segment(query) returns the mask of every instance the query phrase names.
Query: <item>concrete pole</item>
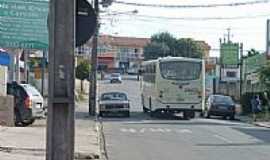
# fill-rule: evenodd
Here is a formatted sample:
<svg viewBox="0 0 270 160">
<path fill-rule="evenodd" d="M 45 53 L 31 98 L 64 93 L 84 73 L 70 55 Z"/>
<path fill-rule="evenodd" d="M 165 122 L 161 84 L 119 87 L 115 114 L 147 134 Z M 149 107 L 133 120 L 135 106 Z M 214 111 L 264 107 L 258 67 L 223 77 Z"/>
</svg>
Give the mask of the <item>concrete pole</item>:
<svg viewBox="0 0 270 160">
<path fill-rule="evenodd" d="M 28 62 L 28 55 L 30 54 L 30 50 L 25 50 L 24 53 L 24 80 L 27 84 L 28 82 L 28 64 L 27 66 Z"/>
<path fill-rule="evenodd" d="M 90 78 L 89 95 L 89 115 L 95 115 L 96 109 L 96 100 L 97 94 L 96 96 L 97 91 L 97 87 L 96 85 L 97 81 L 96 77 L 97 71 L 97 50 L 98 44 L 99 26 L 98 20 L 99 14 L 99 4 L 98 0 L 95 0 L 94 5 L 96 7 L 94 7 L 96 14 L 97 18 L 96 19 L 97 22 L 96 23 L 97 25 L 96 30 L 93 36 L 92 42 L 92 46 L 91 63 L 91 69 Z"/>
<path fill-rule="evenodd" d="M 48 107 L 47 130 L 46 160 L 74 160 L 74 110 L 75 106 L 74 95 L 74 62 L 75 36 L 75 0 L 50 0 L 49 23 L 49 86 Z"/>
<path fill-rule="evenodd" d="M 20 54 L 18 50 L 16 50 L 15 53 L 16 57 L 15 55 L 16 59 L 16 65 L 15 72 L 16 82 L 19 83 L 20 83 L 20 62 L 19 64 L 20 60 Z"/>
</svg>

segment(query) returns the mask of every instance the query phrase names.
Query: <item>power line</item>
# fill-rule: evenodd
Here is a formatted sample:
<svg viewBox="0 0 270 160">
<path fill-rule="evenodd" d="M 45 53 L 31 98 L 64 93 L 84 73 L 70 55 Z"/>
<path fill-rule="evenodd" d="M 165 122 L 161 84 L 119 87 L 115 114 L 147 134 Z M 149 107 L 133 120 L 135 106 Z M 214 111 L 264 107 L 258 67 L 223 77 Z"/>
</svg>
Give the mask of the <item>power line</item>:
<svg viewBox="0 0 270 160">
<path fill-rule="evenodd" d="M 197 21 L 214 20 L 231 20 L 248 19 L 253 19 L 265 17 L 269 17 L 270 15 L 270 13 L 266 14 L 256 15 L 245 16 L 241 16 L 225 17 L 172 17 L 158 16 L 142 15 L 133 15 L 135 17 L 141 18 L 145 18 L 144 20 L 154 19 L 165 20 L 176 20 L 193 21 Z M 132 14 L 119 14 L 119 16 L 124 15 L 130 15 Z M 103 18 L 107 16 L 115 16 L 113 15 L 104 15 Z"/>
<path fill-rule="evenodd" d="M 117 4 L 133 6 L 147 7 L 164 8 L 207 8 L 224 7 L 233 7 L 249 5 L 253 5 L 266 3 L 270 2 L 269 0 L 257 0 L 245 2 L 228 3 L 220 4 L 212 4 L 194 5 L 173 5 L 155 4 L 137 3 L 131 2 L 127 2 L 114 0 L 113 3 L 117 3 Z"/>
<path fill-rule="evenodd" d="M 256 15 L 246 16 L 242 16 L 226 17 L 172 17 L 158 16 L 142 15 L 133 15 L 136 17 L 147 18 L 151 19 L 155 19 L 172 20 L 178 20 L 193 21 L 197 21 L 214 20 L 231 20 L 248 19 L 252 19 L 264 17 L 269 17 L 270 15 L 270 13 L 266 14 Z"/>
</svg>

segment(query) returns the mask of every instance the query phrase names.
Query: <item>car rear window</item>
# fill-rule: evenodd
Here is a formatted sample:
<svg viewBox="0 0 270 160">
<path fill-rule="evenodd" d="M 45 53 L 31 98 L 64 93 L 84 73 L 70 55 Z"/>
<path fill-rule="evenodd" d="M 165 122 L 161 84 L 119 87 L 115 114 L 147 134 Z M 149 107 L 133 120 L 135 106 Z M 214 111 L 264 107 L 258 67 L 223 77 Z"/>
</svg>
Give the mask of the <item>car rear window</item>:
<svg viewBox="0 0 270 160">
<path fill-rule="evenodd" d="M 119 77 L 121 75 L 117 73 L 115 73 L 110 76 L 115 77 Z"/>
<path fill-rule="evenodd" d="M 233 104 L 233 101 L 231 97 L 225 96 L 214 96 L 213 102 L 216 103 L 222 103 L 229 104 Z"/>
<path fill-rule="evenodd" d="M 106 93 L 101 96 L 101 100 L 127 100 L 127 98 L 126 94 L 122 93 Z"/>
<path fill-rule="evenodd" d="M 33 96 L 40 96 L 40 94 L 38 90 L 32 86 L 30 85 L 22 85 L 22 86 L 26 91 L 27 93 L 32 95 Z"/>
</svg>

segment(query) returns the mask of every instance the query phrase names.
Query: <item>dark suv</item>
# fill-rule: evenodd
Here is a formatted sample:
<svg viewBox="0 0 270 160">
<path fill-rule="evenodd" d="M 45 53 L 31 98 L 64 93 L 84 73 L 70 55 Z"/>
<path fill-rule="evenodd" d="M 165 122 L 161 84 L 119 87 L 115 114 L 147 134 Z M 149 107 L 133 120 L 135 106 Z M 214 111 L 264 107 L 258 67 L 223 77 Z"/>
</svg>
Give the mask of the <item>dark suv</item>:
<svg viewBox="0 0 270 160">
<path fill-rule="evenodd" d="M 14 97 L 14 110 L 15 126 L 27 126 L 31 124 L 35 121 L 36 116 L 35 115 L 37 111 L 36 110 L 34 102 L 35 102 L 32 97 L 34 96 L 28 92 L 30 91 L 27 91 L 27 87 L 26 89 L 23 84 L 19 84 L 15 82 L 13 82 L 7 84 L 7 94 L 15 96 Z M 40 106 L 40 107 L 41 112 L 43 105 L 42 103 Z"/>
</svg>

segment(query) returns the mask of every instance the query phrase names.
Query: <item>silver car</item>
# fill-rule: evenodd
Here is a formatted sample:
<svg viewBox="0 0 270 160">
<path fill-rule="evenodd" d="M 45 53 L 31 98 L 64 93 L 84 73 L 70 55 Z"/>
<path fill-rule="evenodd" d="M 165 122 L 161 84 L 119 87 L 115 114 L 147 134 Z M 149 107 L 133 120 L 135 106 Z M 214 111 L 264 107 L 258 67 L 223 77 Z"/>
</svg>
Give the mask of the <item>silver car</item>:
<svg viewBox="0 0 270 160">
<path fill-rule="evenodd" d="M 99 102 L 99 114 L 100 116 L 104 116 L 105 114 L 114 113 L 120 113 L 124 115 L 125 117 L 129 117 L 130 115 L 130 106 L 128 98 L 126 94 L 122 92 L 106 92 L 101 95 Z"/>
<path fill-rule="evenodd" d="M 118 83 L 121 83 L 122 82 L 122 78 L 120 73 L 112 73 L 110 77 L 110 83 L 116 83 L 114 82 Z"/>
</svg>

